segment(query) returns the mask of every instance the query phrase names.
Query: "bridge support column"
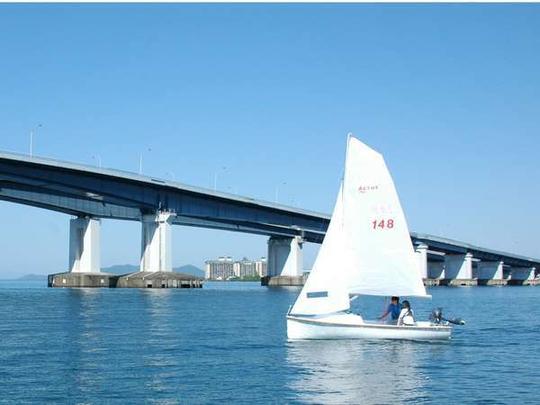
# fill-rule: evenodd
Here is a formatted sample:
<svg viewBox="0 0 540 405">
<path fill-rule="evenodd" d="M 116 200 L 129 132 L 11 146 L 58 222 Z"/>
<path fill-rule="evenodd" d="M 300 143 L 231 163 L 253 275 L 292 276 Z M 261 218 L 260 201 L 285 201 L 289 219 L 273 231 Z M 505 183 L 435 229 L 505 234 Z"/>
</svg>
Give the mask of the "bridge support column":
<svg viewBox="0 0 540 405">
<path fill-rule="evenodd" d="M 93 273 L 100 272 L 100 220 L 92 218 L 76 218 L 70 220 L 69 247 L 69 271 L 75 273 Z"/>
<path fill-rule="evenodd" d="M 428 245 L 424 244 L 425 243 L 421 243 L 416 246 L 415 252 L 416 251 L 417 258 L 421 276 L 424 280 L 428 278 L 428 257 L 427 253 L 428 249 Z"/>
<path fill-rule="evenodd" d="M 48 276 L 48 287 L 110 287 L 115 285 L 116 281 L 116 276 L 106 273 L 101 272 L 100 263 L 100 220 L 95 218 L 80 217 L 70 220 L 69 247 L 69 272 L 52 274 Z"/>
<path fill-rule="evenodd" d="M 303 285 L 304 281 L 303 274 L 303 255 L 302 246 L 303 242 L 301 237 L 284 238 L 282 237 L 270 237 L 268 244 L 267 276 L 262 279 L 262 285 L 274 286 L 295 285 Z"/>
<path fill-rule="evenodd" d="M 473 256 L 470 252 L 466 254 L 462 255 L 449 254 L 445 255 L 445 278 L 442 284 L 456 286 L 466 286 L 475 285 L 478 283 L 472 277 L 472 260 Z"/>
<path fill-rule="evenodd" d="M 477 271 L 478 285 L 505 285 L 506 281 L 503 277 L 503 273 L 504 261 L 480 261 L 478 264 Z"/>
<path fill-rule="evenodd" d="M 510 279 L 508 280 L 508 284 L 515 285 L 524 285 L 531 284 L 535 278 L 535 267 L 511 267 L 510 274 Z"/>
<path fill-rule="evenodd" d="M 172 272 L 172 243 L 171 222 L 174 214 L 167 212 L 161 212 L 154 215 L 144 215 L 142 219 L 141 253 L 140 266 L 140 272 Z"/>
<path fill-rule="evenodd" d="M 172 232 L 171 225 L 175 214 L 170 212 L 162 212 L 154 214 L 142 216 L 141 249 L 140 268 L 138 272 L 125 275 L 118 278 L 117 287 L 120 288 L 198 288 L 202 287 L 202 280 L 197 277 L 172 271 Z"/>
<path fill-rule="evenodd" d="M 428 262 L 428 277 L 430 280 L 439 280 L 444 279 L 444 271 L 445 267 L 443 261 L 431 261 L 433 262 Z M 438 285 L 438 281 L 433 283 Z"/>
</svg>

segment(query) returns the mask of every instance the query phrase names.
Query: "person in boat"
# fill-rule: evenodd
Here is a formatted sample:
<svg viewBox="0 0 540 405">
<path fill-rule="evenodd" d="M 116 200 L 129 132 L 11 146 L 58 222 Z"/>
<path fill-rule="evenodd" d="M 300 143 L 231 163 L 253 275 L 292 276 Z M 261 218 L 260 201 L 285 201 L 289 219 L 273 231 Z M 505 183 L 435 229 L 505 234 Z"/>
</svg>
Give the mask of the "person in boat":
<svg viewBox="0 0 540 405">
<path fill-rule="evenodd" d="M 399 297 L 395 296 L 391 297 L 391 302 L 388 306 L 386 310 L 378 319 L 381 320 L 385 320 L 390 314 L 390 317 L 387 322 L 390 323 L 396 323 L 398 319 L 400 314 L 401 308 L 399 304 Z"/>
<path fill-rule="evenodd" d="M 400 326 L 411 326 L 415 324 L 414 314 L 412 309 L 411 309 L 409 301 L 405 300 L 404 299 L 401 306 L 402 308 L 398 318 L 397 325 Z"/>
</svg>

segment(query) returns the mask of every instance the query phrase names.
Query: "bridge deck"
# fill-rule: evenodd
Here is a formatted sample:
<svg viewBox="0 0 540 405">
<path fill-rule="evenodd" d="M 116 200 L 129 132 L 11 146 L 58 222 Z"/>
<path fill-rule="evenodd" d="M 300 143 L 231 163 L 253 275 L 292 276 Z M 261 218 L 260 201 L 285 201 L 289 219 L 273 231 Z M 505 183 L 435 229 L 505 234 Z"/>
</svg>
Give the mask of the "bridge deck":
<svg viewBox="0 0 540 405">
<path fill-rule="evenodd" d="M 172 223 L 183 225 L 235 231 L 273 236 L 301 236 L 308 242 L 321 243 L 329 223 L 329 215 L 193 186 L 119 170 L 101 168 L 56 160 L 4 152 L 0 152 L 0 200 L 38 207 L 77 216 L 85 216 L 140 221 L 143 215 L 161 210 L 173 211 L 176 215 Z M 424 242 L 430 249 L 450 254 L 471 253 L 480 260 L 503 261 L 508 265 L 540 268 L 540 259 L 532 258 L 494 250 L 426 234 L 410 233 L 414 243 Z"/>
</svg>

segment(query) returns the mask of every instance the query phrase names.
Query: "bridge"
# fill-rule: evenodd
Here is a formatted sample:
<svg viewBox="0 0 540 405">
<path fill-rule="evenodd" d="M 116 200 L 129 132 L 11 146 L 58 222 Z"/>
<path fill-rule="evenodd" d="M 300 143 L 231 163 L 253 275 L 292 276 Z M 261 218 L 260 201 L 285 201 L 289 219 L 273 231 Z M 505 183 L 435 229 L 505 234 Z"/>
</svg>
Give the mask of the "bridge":
<svg viewBox="0 0 540 405">
<path fill-rule="evenodd" d="M 69 272 L 75 274 L 100 274 L 100 224 L 103 219 L 141 221 L 141 243 L 140 272 L 172 272 L 171 225 L 182 225 L 241 232 L 268 236 L 268 276 L 295 283 L 302 278 L 303 269 L 302 252 L 303 243 L 321 243 L 329 223 L 329 215 L 226 193 L 190 186 L 180 183 L 118 170 L 101 168 L 56 160 L 4 152 L 0 152 L 0 200 L 56 211 L 70 215 Z M 500 252 L 430 235 L 411 233 L 424 279 L 436 284 L 470 284 L 476 282 L 488 284 L 525 283 L 534 279 L 540 266 L 540 260 L 504 252 Z"/>
</svg>

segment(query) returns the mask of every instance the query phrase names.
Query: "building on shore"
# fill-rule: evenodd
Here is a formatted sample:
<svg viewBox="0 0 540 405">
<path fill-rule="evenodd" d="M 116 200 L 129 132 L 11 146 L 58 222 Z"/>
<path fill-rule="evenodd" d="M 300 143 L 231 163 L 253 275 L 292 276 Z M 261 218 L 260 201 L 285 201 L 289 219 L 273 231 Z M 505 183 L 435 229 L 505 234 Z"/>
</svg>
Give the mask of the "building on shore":
<svg viewBox="0 0 540 405">
<path fill-rule="evenodd" d="M 217 259 L 213 260 L 209 260 L 205 262 L 205 279 L 222 280 L 226 280 L 234 276 L 234 263 L 233 259 L 229 256 L 222 256 Z"/>
<path fill-rule="evenodd" d="M 267 259 L 266 257 L 262 257 L 262 258 L 258 260 L 255 262 L 257 275 L 258 274 L 261 277 L 263 277 L 267 276 Z"/>
<path fill-rule="evenodd" d="M 254 277 L 258 276 L 256 272 L 256 267 L 255 262 L 244 257 L 242 260 L 234 262 L 234 273 L 235 277 L 241 278 L 248 277 Z"/>
<path fill-rule="evenodd" d="M 267 260 L 263 257 L 258 260 L 250 260 L 244 257 L 242 260 L 235 261 L 229 256 L 222 256 L 217 259 L 211 260 L 207 260 L 205 263 L 205 278 L 211 280 L 227 280 L 235 278 L 253 278 L 266 276 L 267 272 Z"/>
</svg>

